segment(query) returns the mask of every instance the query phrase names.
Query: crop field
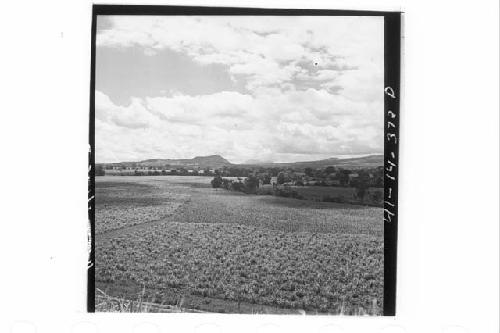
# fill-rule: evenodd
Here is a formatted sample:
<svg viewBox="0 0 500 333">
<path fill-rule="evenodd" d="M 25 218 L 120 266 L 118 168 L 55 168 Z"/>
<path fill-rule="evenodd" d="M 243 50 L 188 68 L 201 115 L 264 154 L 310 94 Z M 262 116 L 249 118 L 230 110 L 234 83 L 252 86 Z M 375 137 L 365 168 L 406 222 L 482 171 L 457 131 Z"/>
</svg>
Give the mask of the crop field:
<svg viewBox="0 0 500 333">
<path fill-rule="evenodd" d="M 181 305 L 185 308 L 214 312 L 261 313 L 295 313 L 299 312 L 333 314 L 381 314 L 383 301 L 383 210 L 379 208 L 269 196 L 250 195 L 210 188 L 210 177 L 96 177 L 96 286 L 110 296 L 133 300 L 140 296 L 154 304 Z"/>
</svg>

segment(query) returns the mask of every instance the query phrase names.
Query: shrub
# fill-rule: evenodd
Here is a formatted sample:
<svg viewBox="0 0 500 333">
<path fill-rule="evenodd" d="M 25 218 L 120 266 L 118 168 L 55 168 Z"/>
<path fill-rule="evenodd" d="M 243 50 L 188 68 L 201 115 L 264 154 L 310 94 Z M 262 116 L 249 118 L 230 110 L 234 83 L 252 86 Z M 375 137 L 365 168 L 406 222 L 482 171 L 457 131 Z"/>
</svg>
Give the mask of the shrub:
<svg viewBox="0 0 500 333">
<path fill-rule="evenodd" d="M 231 184 L 230 188 L 235 191 L 239 191 L 244 192 L 246 188 L 244 184 L 240 181 L 234 182 L 234 180 Z"/>
<path fill-rule="evenodd" d="M 249 175 L 245 180 L 244 184 L 245 186 L 246 193 L 255 193 L 257 188 L 259 187 L 259 182 L 258 178 L 252 175 Z"/>
<path fill-rule="evenodd" d="M 216 175 L 211 182 L 211 184 L 213 188 L 217 188 L 221 187 L 222 182 L 222 178 L 218 175 Z"/>
<path fill-rule="evenodd" d="M 229 190 L 231 186 L 232 181 L 231 181 L 227 179 L 222 178 L 222 183 L 221 187 L 222 187 L 227 190 Z M 218 177 L 220 177 L 219 175 Z"/>
<path fill-rule="evenodd" d="M 303 199 L 303 197 L 296 191 L 289 188 L 291 187 L 287 187 L 283 188 L 278 188 L 276 189 L 274 194 L 277 196 L 293 198 L 298 199 Z"/>
</svg>

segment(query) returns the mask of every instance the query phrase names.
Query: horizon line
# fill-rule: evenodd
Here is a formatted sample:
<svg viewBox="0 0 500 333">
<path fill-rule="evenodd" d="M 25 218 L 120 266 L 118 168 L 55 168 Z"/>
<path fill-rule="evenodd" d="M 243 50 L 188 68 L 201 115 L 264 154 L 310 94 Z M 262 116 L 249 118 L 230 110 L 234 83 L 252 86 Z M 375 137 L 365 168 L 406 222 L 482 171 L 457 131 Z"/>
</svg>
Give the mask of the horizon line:
<svg viewBox="0 0 500 333">
<path fill-rule="evenodd" d="M 216 156 L 220 157 L 224 159 L 231 164 L 238 165 L 266 164 L 273 164 L 296 163 L 300 163 L 315 162 L 324 160 L 329 159 L 337 159 L 342 160 L 355 158 L 359 158 L 373 156 L 384 156 L 384 153 L 373 153 L 369 154 L 362 154 L 344 155 L 340 155 L 314 160 L 296 161 L 288 162 L 266 161 L 259 161 L 248 163 L 249 162 L 235 163 L 231 162 L 220 154 L 199 155 L 189 158 L 149 158 L 136 161 L 131 161 L 109 162 L 95 162 L 95 164 L 109 164 L 132 163 L 139 163 L 152 160 L 191 160 L 196 158 L 205 157 Z"/>
</svg>

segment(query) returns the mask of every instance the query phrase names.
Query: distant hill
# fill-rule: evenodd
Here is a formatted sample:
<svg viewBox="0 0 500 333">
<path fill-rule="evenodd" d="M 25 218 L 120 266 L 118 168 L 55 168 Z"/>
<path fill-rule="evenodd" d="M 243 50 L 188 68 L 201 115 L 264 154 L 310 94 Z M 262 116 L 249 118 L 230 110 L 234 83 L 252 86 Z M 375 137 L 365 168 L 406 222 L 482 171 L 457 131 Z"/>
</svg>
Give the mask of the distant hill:
<svg viewBox="0 0 500 333">
<path fill-rule="evenodd" d="M 383 166 L 384 162 L 384 155 L 371 155 L 362 157 L 341 159 L 339 158 L 332 158 L 314 161 L 279 163 L 252 161 L 242 164 L 233 164 L 219 155 L 210 155 L 208 156 L 197 156 L 191 159 L 150 159 L 137 162 L 107 163 L 111 165 L 120 166 L 145 167 L 163 167 L 166 165 L 173 167 L 220 168 L 225 166 L 254 167 L 278 167 L 304 168 L 309 167 L 314 169 L 319 168 L 324 168 L 328 166 L 335 166 L 349 168 L 372 167 Z"/>
<path fill-rule="evenodd" d="M 336 166 L 348 168 L 351 167 L 372 167 L 383 166 L 384 162 L 384 155 L 369 155 L 369 156 L 353 158 L 339 159 L 341 158 L 332 158 L 320 160 L 312 161 L 297 162 L 285 163 L 266 163 L 244 164 L 250 166 L 277 167 L 281 167 L 304 168 L 309 167 L 314 169 L 319 168 L 323 168 L 329 166 Z"/>
<path fill-rule="evenodd" d="M 113 165 L 121 165 L 126 166 L 133 165 L 139 167 L 162 167 L 166 165 L 169 165 L 173 167 L 180 167 L 215 168 L 219 168 L 225 166 L 230 166 L 231 163 L 219 155 L 210 155 L 208 156 L 197 156 L 191 159 L 151 159 L 145 160 L 138 162 L 132 163 L 130 162 L 116 163 Z"/>
</svg>

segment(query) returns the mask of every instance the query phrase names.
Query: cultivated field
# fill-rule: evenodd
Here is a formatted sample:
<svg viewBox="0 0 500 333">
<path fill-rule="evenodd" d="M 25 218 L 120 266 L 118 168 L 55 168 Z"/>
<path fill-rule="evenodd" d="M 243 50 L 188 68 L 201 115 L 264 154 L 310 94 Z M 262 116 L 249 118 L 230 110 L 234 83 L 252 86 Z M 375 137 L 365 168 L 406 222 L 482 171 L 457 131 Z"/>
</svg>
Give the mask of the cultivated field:
<svg viewBox="0 0 500 333">
<path fill-rule="evenodd" d="M 381 314 L 383 299 L 383 210 L 378 208 L 276 197 L 251 195 L 211 188 L 209 177 L 166 176 L 162 177 L 96 177 L 96 286 L 110 297 L 136 300 L 140 297 L 145 302 L 213 312 L 282 313 Z M 95 310 L 116 308 L 102 302 L 102 296 Z"/>
</svg>

